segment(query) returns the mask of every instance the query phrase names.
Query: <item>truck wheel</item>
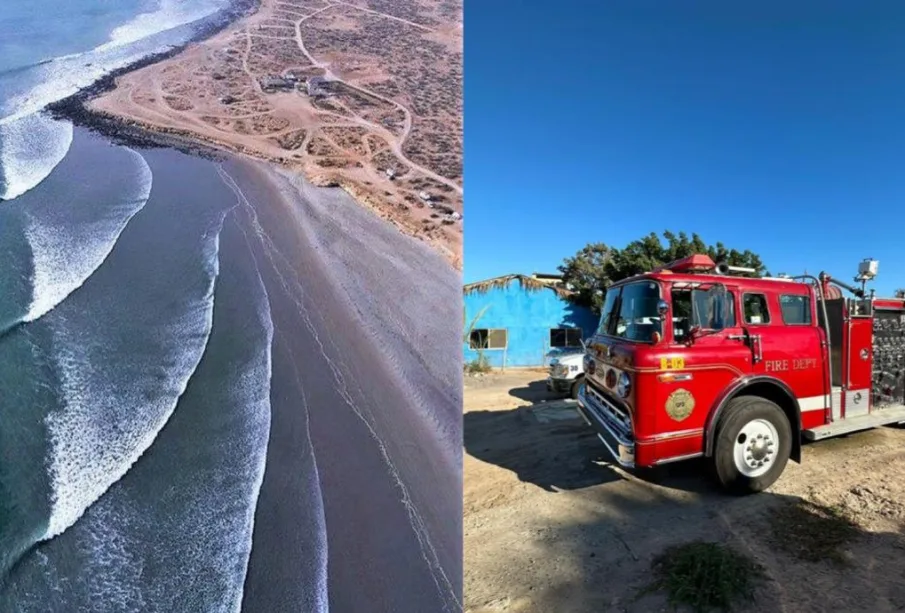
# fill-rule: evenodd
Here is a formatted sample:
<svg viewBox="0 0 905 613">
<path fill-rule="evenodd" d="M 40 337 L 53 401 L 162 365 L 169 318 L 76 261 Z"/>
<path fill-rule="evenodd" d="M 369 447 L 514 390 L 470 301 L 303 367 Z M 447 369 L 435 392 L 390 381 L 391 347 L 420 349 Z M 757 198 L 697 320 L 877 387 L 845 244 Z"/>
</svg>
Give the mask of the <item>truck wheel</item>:
<svg viewBox="0 0 905 613">
<path fill-rule="evenodd" d="M 577 399 L 578 397 L 580 387 L 583 382 L 584 376 L 578 376 L 572 385 L 570 389 L 570 395 L 571 399 Z"/>
<path fill-rule="evenodd" d="M 785 413 L 774 403 L 758 396 L 743 396 L 732 399 L 725 408 L 716 429 L 714 445 L 713 464 L 717 479 L 725 489 L 734 494 L 742 495 L 763 491 L 774 483 L 782 473 L 790 456 L 792 440 L 791 427 Z"/>
</svg>

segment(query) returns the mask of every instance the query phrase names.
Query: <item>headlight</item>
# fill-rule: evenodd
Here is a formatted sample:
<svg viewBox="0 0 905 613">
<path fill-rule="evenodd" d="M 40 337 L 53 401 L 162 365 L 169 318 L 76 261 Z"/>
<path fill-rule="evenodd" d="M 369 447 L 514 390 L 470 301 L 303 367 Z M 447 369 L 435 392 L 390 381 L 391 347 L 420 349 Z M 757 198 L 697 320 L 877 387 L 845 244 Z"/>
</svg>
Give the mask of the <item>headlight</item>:
<svg viewBox="0 0 905 613">
<path fill-rule="evenodd" d="M 617 388 L 617 393 L 623 398 L 627 398 L 631 390 L 631 381 L 629 375 L 623 371 L 620 376 L 618 381 Z"/>
</svg>

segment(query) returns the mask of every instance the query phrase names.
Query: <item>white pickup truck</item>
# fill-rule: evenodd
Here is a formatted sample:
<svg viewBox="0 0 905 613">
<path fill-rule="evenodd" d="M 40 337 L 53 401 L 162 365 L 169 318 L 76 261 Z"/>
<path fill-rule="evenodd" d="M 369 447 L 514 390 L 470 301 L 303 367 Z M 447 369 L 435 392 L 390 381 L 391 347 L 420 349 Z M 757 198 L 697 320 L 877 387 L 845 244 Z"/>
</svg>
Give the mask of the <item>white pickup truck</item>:
<svg viewBox="0 0 905 613">
<path fill-rule="evenodd" d="M 557 392 L 566 393 L 573 399 L 577 398 L 579 388 L 584 379 L 583 362 L 585 352 L 584 349 L 562 354 L 550 360 L 549 373 L 547 380 L 547 390 Z"/>
</svg>

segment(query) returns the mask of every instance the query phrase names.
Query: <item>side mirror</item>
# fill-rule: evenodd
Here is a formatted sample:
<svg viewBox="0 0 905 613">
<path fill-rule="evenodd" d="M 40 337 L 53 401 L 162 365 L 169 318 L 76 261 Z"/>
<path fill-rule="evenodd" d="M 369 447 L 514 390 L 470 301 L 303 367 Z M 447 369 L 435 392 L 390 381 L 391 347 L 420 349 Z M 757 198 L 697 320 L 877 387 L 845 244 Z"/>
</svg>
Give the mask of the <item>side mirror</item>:
<svg viewBox="0 0 905 613">
<path fill-rule="evenodd" d="M 657 310 L 661 318 L 665 319 L 669 311 L 669 306 L 666 301 L 661 299 L 658 303 Z"/>
</svg>

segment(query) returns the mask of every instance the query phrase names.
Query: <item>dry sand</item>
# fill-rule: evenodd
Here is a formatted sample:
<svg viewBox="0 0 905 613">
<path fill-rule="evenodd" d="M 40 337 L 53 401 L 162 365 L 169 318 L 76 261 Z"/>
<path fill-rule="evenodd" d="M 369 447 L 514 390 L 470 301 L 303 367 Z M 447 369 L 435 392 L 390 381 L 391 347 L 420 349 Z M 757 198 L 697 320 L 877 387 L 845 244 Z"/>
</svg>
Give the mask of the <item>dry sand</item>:
<svg viewBox="0 0 905 613">
<path fill-rule="evenodd" d="M 461 270 L 462 224 L 447 214 L 462 212 L 462 18 L 460 1 L 400 0 L 390 5 L 374 0 L 262 0 L 259 10 L 208 39 L 191 45 L 179 54 L 116 78 L 116 88 L 87 103 L 90 109 L 154 131 L 186 135 L 214 146 L 268 160 L 302 173 L 318 185 L 340 185 L 362 203 L 406 233 L 430 244 L 449 262 Z M 329 96 L 310 98 L 304 85 L 300 91 L 264 91 L 261 78 L 291 72 L 303 78 L 326 76 L 330 82 L 322 86 Z M 426 205 L 421 192 L 429 193 L 433 202 Z M 386 175 L 388 168 L 396 171 L 393 180 Z"/>
<path fill-rule="evenodd" d="M 905 611 L 905 538 L 901 535 L 905 518 L 905 429 L 884 428 L 805 446 L 802 465 L 792 463 L 770 492 L 751 497 L 730 498 L 715 490 L 698 463 L 678 464 L 643 479 L 610 465 L 598 440 L 569 404 L 544 391 L 543 372 L 514 371 L 481 379 L 465 379 L 464 474 L 465 610 L 471 613 L 633 611 L 640 613 L 669 610 L 662 594 L 637 597 L 651 578 L 650 563 L 666 546 L 700 538 L 728 542 L 765 566 L 767 577 L 758 588 L 756 603 L 738 610 L 817 611 Z M 810 502 L 849 513 L 857 524 L 855 538 L 840 548 L 845 567 L 826 561 L 801 561 L 781 546 L 791 544 L 810 552 L 824 547 L 833 526 L 816 521 L 810 524 L 821 537 L 810 539 L 796 526 L 781 542 L 771 530 L 773 509 L 800 509 Z"/>
</svg>

